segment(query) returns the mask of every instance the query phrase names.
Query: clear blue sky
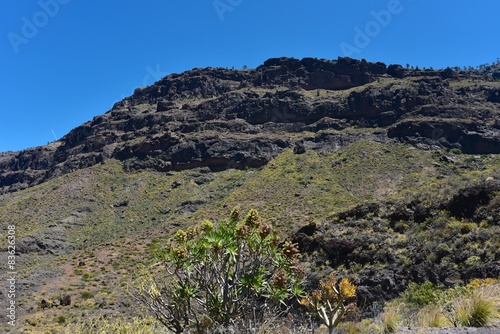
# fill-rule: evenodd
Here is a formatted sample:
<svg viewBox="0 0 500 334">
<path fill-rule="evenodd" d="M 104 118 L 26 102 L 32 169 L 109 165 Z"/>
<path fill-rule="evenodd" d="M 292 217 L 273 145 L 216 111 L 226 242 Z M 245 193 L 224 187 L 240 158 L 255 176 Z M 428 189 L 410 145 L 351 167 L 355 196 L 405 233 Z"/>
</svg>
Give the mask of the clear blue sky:
<svg viewBox="0 0 500 334">
<path fill-rule="evenodd" d="M 197 67 L 256 67 L 268 58 L 283 56 L 335 59 L 350 52 L 352 57 L 389 63 L 410 64 L 422 67 L 473 66 L 494 61 L 500 56 L 500 0 L 366 0 L 349 1 L 327 0 L 306 1 L 288 0 L 205 0 L 192 1 L 150 0 L 137 1 L 127 0 L 7 0 L 0 3 L 0 45 L 1 51 L 0 74 L 0 151 L 15 150 L 41 145 L 61 137 L 73 128 L 109 110 L 114 103 L 131 94 L 136 87 L 152 84 L 164 75 Z"/>
</svg>

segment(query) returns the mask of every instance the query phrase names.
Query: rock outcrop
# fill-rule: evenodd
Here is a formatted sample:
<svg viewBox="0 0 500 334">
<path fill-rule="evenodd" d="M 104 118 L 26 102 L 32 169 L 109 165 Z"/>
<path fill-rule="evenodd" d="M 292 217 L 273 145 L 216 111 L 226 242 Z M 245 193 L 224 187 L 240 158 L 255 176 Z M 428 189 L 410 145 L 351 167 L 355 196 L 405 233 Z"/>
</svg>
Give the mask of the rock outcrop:
<svg viewBox="0 0 500 334">
<path fill-rule="evenodd" d="M 112 158 L 121 160 L 128 170 L 147 168 L 166 171 L 206 166 L 214 170 L 262 166 L 285 149 L 297 147 L 299 141 L 302 148 L 325 151 L 336 150 L 345 144 L 364 138 L 382 141 L 397 140 L 404 141 L 425 149 L 440 147 L 461 149 L 464 153 L 477 154 L 500 153 L 499 88 L 492 76 L 445 70 L 409 70 L 398 66 L 343 58 L 333 61 L 305 58 L 301 60 L 290 58 L 268 59 L 264 64 L 253 70 L 231 70 L 219 68 L 194 69 L 180 74 L 172 74 L 145 88 L 135 90 L 133 95 L 115 104 L 112 110 L 72 130 L 59 141 L 48 145 L 10 154 L 0 154 L 0 193 L 11 192 L 29 187 L 66 173 L 91 166 Z M 356 134 L 344 130 L 350 128 L 367 129 Z"/>
</svg>

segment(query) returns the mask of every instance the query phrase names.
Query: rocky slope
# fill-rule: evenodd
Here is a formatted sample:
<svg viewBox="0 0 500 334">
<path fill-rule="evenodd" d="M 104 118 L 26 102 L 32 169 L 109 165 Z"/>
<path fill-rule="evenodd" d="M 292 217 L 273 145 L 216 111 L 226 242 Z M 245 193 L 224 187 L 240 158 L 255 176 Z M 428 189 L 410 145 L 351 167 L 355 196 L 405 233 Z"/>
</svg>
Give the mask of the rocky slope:
<svg viewBox="0 0 500 334">
<path fill-rule="evenodd" d="M 466 283 L 473 278 L 498 277 L 500 272 L 500 82 L 494 80 L 497 67 L 474 71 L 404 69 L 400 66 L 341 58 L 335 61 L 281 58 L 269 60 L 253 70 L 199 69 L 171 75 L 117 103 L 111 110 L 72 130 L 59 141 L 38 148 L 0 154 L 0 222 L 18 226 L 16 238 L 21 292 L 19 301 L 25 327 L 50 329 L 60 314 L 75 322 L 85 314 L 138 314 L 125 288 L 135 279 L 140 267 L 152 263 L 152 254 L 177 227 L 184 227 L 204 219 L 223 219 L 236 204 L 244 210 L 256 208 L 266 220 L 283 230 L 283 237 L 300 244 L 309 287 L 329 272 L 351 277 L 359 287 L 359 306 L 368 310 L 374 302 L 395 298 L 411 281 L 450 286 Z M 72 297 L 71 305 L 60 305 L 66 294 Z M 4 307 L 4 292 L 0 289 L 0 307 Z"/>
<path fill-rule="evenodd" d="M 500 153 L 500 122 L 499 118 L 500 86 L 490 76 L 449 70 L 407 70 L 399 66 L 340 58 L 335 61 L 281 58 L 269 60 L 254 70 L 237 71 L 217 68 L 196 69 L 180 74 L 170 75 L 148 87 L 136 90 L 134 95 L 118 103 L 108 112 L 74 129 L 59 141 L 46 146 L 0 156 L 0 194 L 29 187 L 66 173 L 91 166 L 112 158 L 121 160 L 129 170 L 151 168 L 161 171 L 180 170 L 208 165 L 213 170 L 263 166 L 287 147 L 331 151 L 362 138 L 370 138 L 382 141 L 402 140 L 426 149 L 433 147 L 458 148 L 468 154 Z M 361 134 L 349 135 L 341 131 L 348 128 L 367 129 Z"/>
</svg>

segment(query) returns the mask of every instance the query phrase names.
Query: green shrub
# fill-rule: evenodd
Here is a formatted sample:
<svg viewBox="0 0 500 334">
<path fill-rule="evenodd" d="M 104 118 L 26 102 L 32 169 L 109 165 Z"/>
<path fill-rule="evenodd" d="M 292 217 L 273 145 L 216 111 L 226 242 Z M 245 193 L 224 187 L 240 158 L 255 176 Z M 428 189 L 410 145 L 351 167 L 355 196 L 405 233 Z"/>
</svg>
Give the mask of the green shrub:
<svg viewBox="0 0 500 334">
<path fill-rule="evenodd" d="M 415 306 L 423 306 L 431 304 L 436 302 L 442 293 L 442 289 L 435 287 L 431 282 L 427 282 L 422 284 L 411 282 L 408 286 L 405 292 L 403 292 L 402 297 L 406 302 Z"/>
<path fill-rule="evenodd" d="M 459 155 L 463 154 L 462 150 L 457 148 L 452 148 L 450 151 L 450 153 L 457 155 Z"/>
<path fill-rule="evenodd" d="M 394 231 L 399 232 L 397 233 L 402 233 L 406 232 L 409 228 L 410 226 L 407 224 L 403 222 L 397 222 L 394 227 Z"/>
<path fill-rule="evenodd" d="M 94 298 L 94 296 L 91 292 L 85 291 L 81 293 L 81 298 L 84 299 L 89 299 Z"/>
<path fill-rule="evenodd" d="M 66 321 L 66 317 L 62 315 L 56 318 L 56 322 L 59 324 L 64 324 Z"/>
<path fill-rule="evenodd" d="M 451 251 L 449 246 L 448 245 L 444 243 L 441 243 L 437 246 L 436 251 L 436 255 L 440 258 L 442 258 L 448 255 L 450 252 Z"/>
<path fill-rule="evenodd" d="M 481 261 L 480 257 L 476 256 L 470 256 L 465 262 L 467 266 L 472 266 L 480 262 Z"/>
<path fill-rule="evenodd" d="M 470 223 L 468 223 L 457 221 L 453 221 L 448 224 L 448 228 L 451 229 L 452 233 L 457 234 L 466 234 L 471 233 L 474 229 L 474 225 Z"/>
<path fill-rule="evenodd" d="M 151 313 L 167 328 L 176 333 L 180 333 L 190 328 L 194 328 L 199 332 L 205 332 L 215 328 L 225 328 L 229 325 L 253 317 L 254 322 L 262 318 L 266 310 L 278 310 L 303 294 L 301 283 L 303 273 L 296 258 L 298 251 L 297 246 L 288 242 L 281 243 L 277 233 L 271 226 L 262 222 L 255 210 L 251 210 L 244 219 L 240 219 L 238 210 L 234 208 L 229 218 L 216 226 L 208 221 L 186 231 L 179 230 L 172 241 L 155 256 L 165 268 L 165 273 L 158 276 L 149 271 L 145 272 L 131 292 L 134 297 L 146 306 Z"/>
</svg>

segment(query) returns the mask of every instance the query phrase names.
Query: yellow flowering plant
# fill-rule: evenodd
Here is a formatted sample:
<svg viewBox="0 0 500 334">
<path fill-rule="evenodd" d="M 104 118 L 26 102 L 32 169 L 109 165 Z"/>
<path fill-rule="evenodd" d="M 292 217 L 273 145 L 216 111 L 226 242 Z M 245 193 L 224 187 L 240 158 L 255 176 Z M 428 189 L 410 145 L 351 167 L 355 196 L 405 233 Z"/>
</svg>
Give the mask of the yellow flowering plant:
<svg viewBox="0 0 500 334">
<path fill-rule="evenodd" d="M 326 279 L 320 281 L 318 288 L 301 300 L 300 304 L 308 308 L 309 311 L 317 315 L 329 330 L 330 334 L 334 333 L 335 328 L 337 327 L 340 321 L 351 306 L 354 305 L 351 301 L 356 295 L 356 286 L 351 283 L 348 278 L 343 278 L 339 283 L 331 273 Z"/>
</svg>

